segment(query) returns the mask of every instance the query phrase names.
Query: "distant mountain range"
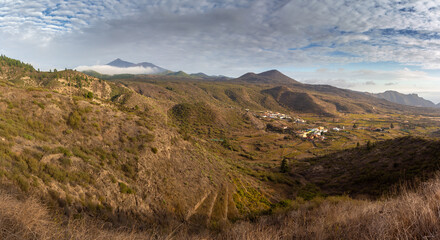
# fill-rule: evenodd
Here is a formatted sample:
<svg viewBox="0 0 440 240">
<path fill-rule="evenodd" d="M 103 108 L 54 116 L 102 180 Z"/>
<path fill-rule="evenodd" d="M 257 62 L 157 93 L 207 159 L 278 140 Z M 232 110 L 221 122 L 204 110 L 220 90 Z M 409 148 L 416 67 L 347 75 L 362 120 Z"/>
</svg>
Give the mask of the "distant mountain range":
<svg viewBox="0 0 440 240">
<path fill-rule="evenodd" d="M 189 74 L 182 71 L 178 71 L 174 72 L 164 68 L 158 66 L 152 63 L 147 62 L 137 63 L 137 64 L 130 62 L 118 58 L 104 65 L 94 66 L 89 67 L 85 66 L 79 67 L 80 71 L 89 75 L 92 76 L 108 80 L 117 79 L 131 79 L 129 78 L 146 79 L 152 78 L 156 79 L 181 78 L 188 79 L 186 78 L 194 79 L 217 80 L 226 80 L 231 78 L 222 75 L 214 76 L 208 75 L 202 72 Z M 108 67 L 113 67 L 118 69 L 117 73 L 113 73 L 113 74 L 106 72 Z M 139 67 L 147 69 L 148 71 L 139 72 L 139 69 L 133 69 Z"/>
<path fill-rule="evenodd" d="M 327 85 L 313 85 L 301 83 L 287 76 L 276 70 L 271 70 L 257 74 L 252 72 L 247 73 L 235 79 L 231 79 L 224 76 L 211 76 L 201 72 L 191 74 L 181 71 L 174 72 L 158 66 L 152 63 L 146 62 L 137 63 L 137 64 L 117 58 L 103 66 L 109 66 L 121 69 L 127 68 L 127 72 L 123 74 L 115 74 L 111 75 L 103 73 L 96 69 L 84 70 L 83 72 L 89 75 L 107 80 L 122 79 L 155 80 L 171 80 L 176 78 L 183 79 L 216 80 L 214 81 L 230 80 L 233 82 L 244 82 L 258 84 L 275 84 L 295 86 L 303 89 L 323 92 L 340 95 L 346 97 L 359 97 L 359 95 L 354 91 L 340 89 Z M 440 103 L 436 104 L 419 96 L 416 94 L 403 94 L 396 91 L 388 91 L 381 93 L 368 93 L 366 94 L 377 98 L 384 99 L 390 102 L 410 106 L 421 107 L 440 108 Z M 139 67 L 154 70 L 150 73 L 138 73 L 130 72 L 130 68 L 134 68 Z M 301 96 L 302 100 L 306 99 L 310 100 L 308 97 Z"/>
<path fill-rule="evenodd" d="M 105 65 L 107 65 L 122 68 L 138 67 L 151 68 L 156 69 L 156 73 L 160 73 L 170 71 L 166 69 L 158 66 L 154 64 L 147 62 L 137 63 L 137 64 L 125 61 L 119 58 L 118 58 L 113 61 Z"/>
<path fill-rule="evenodd" d="M 399 104 L 412 106 L 421 107 L 440 107 L 440 103 L 438 104 L 437 105 L 430 101 L 418 96 L 417 94 L 403 94 L 396 91 L 385 91 L 384 93 L 370 94 L 373 96 L 387 100 L 391 102 L 397 103 Z"/>
</svg>

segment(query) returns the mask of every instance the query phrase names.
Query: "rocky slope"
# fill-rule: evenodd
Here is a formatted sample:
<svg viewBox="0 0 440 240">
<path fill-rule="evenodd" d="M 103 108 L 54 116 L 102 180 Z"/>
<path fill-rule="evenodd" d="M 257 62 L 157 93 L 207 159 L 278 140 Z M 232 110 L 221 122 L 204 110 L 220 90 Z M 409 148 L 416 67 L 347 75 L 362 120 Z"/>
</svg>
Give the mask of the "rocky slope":
<svg viewBox="0 0 440 240">
<path fill-rule="evenodd" d="M 372 94 L 373 96 L 387 100 L 391 102 L 397 103 L 399 104 L 412 106 L 421 107 L 437 107 L 434 103 L 421 97 L 420 97 L 416 94 L 404 94 L 394 91 L 387 91 L 383 93 Z"/>
</svg>

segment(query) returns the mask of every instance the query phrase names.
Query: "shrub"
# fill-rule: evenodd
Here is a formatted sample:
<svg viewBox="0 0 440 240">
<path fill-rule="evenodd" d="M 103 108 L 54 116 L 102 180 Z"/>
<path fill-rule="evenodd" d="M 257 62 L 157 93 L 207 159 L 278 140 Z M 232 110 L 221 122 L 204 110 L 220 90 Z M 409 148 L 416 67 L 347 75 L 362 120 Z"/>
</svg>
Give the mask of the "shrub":
<svg viewBox="0 0 440 240">
<path fill-rule="evenodd" d="M 71 127 L 76 129 L 80 127 L 79 126 L 82 120 L 81 119 L 81 115 L 77 112 L 79 111 L 74 111 L 73 113 L 72 111 L 68 117 L 67 124 Z"/>
<path fill-rule="evenodd" d="M 20 175 L 18 175 L 14 176 L 14 177 L 18 184 L 21 190 L 24 190 L 22 191 L 27 192 L 29 190 L 30 186 L 28 182 L 24 176 Z"/>
<path fill-rule="evenodd" d="M 93 92 L 88 92 L 84 94 L 85 97 L 91 99 L 94 97 Z"/>
<path fill-rule="evenodd" d="M 151 150 L 155 155 L 158 151 L 159 150 L 155 147 L 152 147 Z"/>
<path fill-rule="evenodd" d="M 124 194 L 131 194 L 135 193 L 134 190 L 129 187 L 124 183 L 123 182 L 119 182 L 120 192 Z"/>
</svg>

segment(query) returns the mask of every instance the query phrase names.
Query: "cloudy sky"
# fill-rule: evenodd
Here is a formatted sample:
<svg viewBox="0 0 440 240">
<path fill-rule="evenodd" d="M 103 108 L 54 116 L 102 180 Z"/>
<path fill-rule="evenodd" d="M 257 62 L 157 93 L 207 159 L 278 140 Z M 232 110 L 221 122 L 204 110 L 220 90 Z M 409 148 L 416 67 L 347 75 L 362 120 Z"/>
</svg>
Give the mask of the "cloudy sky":
<svg viewBox="0 0 440 240">
<path fill-rule="evenodd" d="M 137 63 L 147 61 L 171 70 L 183 70 L 187 72 L 204 72 L 208 74 L 238 76 L 246 72 L 259 72 L 275 68 L 300 81 L 310 83 L 323 83 L 363 91 L 378 92 L 391 89 L 406 93 L 416 93 L 435 102 L 440 102 L 440 0 L 368 0 L 224 0 L 102 0 L 98 1 L 82 0 L 0 0 L 0 53 L 32 64 L 37 68 L 46 70 L 56 68 L 60 69 L 104 64 L 118 58 Z"/>
</svg>

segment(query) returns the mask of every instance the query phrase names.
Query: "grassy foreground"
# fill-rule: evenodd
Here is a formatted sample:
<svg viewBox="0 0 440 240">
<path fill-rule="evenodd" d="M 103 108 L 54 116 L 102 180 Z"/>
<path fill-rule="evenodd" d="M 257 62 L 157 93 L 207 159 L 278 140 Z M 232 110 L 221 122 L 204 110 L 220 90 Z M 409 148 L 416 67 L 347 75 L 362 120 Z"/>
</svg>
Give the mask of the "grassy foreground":
<svg viewBox="0 0 440 240">
<path fill-rule="evenodd" d="M 341 197 L 316 198 L 310 201 L 297 200 L 288 204 L 289 210 L 263 217 L 253 222 L 245 221 L 222 227 L 214 231 L 210 229 L 194 232 L 194 226 L 182 224 L 177 224 L 166 231 L 162 229 L 152 229 L 144 231 L 137 231 L 129 229 L 108 229 L 97 221 L 86 218 L 78 220 L 70 220 L 60 216 L 53 216 L 44 204 L 33 198 L 24 198 L 6 191 L 0 192 L 0 239 L 438 239 L 440 235 L 440 176 L 411 188 L 407 187 L 397 196 L 375 201 L 363 200 L 355 200 L 345 196 Z"/>
</svg>

